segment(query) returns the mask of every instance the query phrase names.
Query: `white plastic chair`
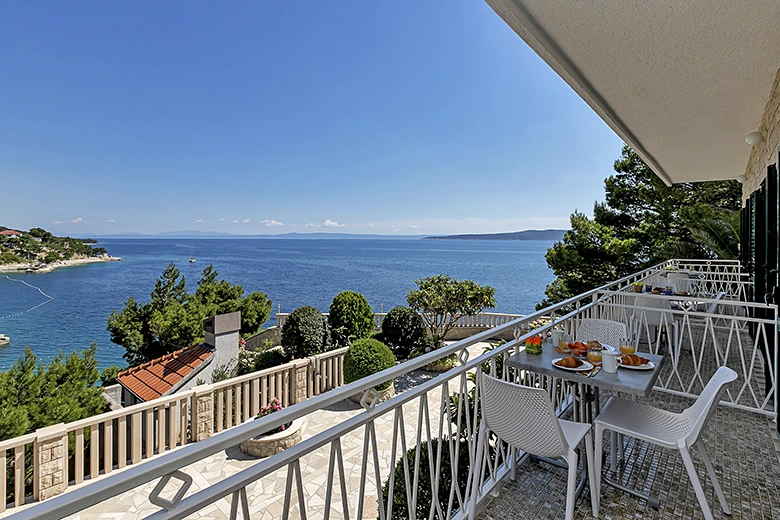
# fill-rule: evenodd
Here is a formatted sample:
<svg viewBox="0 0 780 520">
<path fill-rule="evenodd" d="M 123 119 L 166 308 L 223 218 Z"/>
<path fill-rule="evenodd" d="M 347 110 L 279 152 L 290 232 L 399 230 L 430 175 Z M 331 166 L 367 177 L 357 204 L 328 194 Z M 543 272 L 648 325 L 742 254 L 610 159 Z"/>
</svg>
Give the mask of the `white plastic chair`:
<svg viewBox="0 0 780 520">
<path fill-rule="evenodd" d="M 647 405 L 615 397 L 611 398 L 594 422 L 596 450 L 595 457 L 599 490 L 601 482 L 601 466 L 604 430 L 608 430 L 649 442 L 667 448 L 679 450 L 706 520 L 712 520 L 713 516 L 707 502 L 702 485 L 698 478 L 691 454 L 692 447 L 696 446 L 704 463 L 724 513 L 730 515 L 730 510 L 701 437 L 702 432 L 712 414 L 725 386 L 736 380 L 737 373 L 728 367 L 719 367 L 693 405 L 681 413 L 670 412 Z"/>
<path fill-rule="evenodd" d="M 483 418 L 480 423 L 469 513 L 469 520 L 473 520 L 475 516 L 486 445 L 489 441 L 489 432 L 494 433 L 513 448 L 511 455 L 511 479 L 515 478 L 516 466 L 516 449 L 533 455 L 552 458 L 562 457 L 568 465 L 568 479 L 566 509 L 566 520 L 573 519 L 578 458 L 575 448 L 584 441 L 591 494 L 591 504 L 594 517 L 598 517 L 598 502 L 596 480 L 590 424 L 558 419 L 547 390 L 517 385 L 488 376 L 479 371 L 477 381 Z"/>
<path fill-rule="evenodd" d="M 610 320 L 590 318 L 583 318 L 577 329 L 576 337 L 576 341 L 586 342 L 594 340 L 617 348 L 628 339 L 626 325 L 620 322 Z"/>
</svg>

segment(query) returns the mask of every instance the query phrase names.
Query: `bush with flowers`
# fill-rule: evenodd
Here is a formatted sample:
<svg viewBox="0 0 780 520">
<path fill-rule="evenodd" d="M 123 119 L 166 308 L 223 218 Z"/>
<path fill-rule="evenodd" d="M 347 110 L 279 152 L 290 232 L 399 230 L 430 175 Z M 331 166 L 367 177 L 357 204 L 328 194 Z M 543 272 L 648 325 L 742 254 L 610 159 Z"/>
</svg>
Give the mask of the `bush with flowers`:
<svg viewBox="0 0 780 520">
<path fill-rule="evenodd" d="M 256 418 L 257 419 L 267 416 L 271 414 L 279 411 L 283 408 L 281 402 L 278 398 L 274 398 L 268 405 L 261 408 Z M 287 429 L 291 426 L 292 422 L 289 422 L 269 431 L 265 432 L 260 435 L 270 435 L 281 432 Z"/>
</svg>

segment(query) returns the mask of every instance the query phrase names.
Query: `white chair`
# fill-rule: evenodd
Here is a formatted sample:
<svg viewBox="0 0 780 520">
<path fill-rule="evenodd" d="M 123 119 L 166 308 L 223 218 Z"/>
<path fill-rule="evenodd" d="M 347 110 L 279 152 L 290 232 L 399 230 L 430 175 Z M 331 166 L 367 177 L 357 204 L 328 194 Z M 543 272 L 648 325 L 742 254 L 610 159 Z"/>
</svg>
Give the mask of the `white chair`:
<svg viewBox="0 0 780 520">
<path fill-rule="evenodd" d="M 712 414 L 725 386 L 736 380 L 737 373 L 728 367 L 720 367 L 715 373 L 692 406 L 681 413 L 668 412 L 651 406 L 615 397 L 611 398 L 594 422 L 595 426 L 596 462 L 599 490 L 601 482 L 601 462 L 604 430 L 609 430 L 667 448 L 679 450 L 706 520 L 712 520 L 713 517 L 691 456 L 691 449 L 696 446 L 704 463 L 724 513 L 730 515 L 730 510 L 701 437 L 702 432 Z"/>
<path fill-rule="evenodd" d="M 586 342 L 594 340 L 617 348 L 628 339 L 626 325 L 620 322 L 610 320 L 590 318 L 583 318 L 577 328 L 576 341 Z"/>
<path fill-rule="evenodd" d="M 515 479 L 516 449 L 533 455 L 552 458 L 562 457 L 568 465 L 568 479 L 566 509 L 566 520 L 573 519 L 578 458 L 575 448 L 581 443 L 585 444 L 586 458 L 591 494 L 591 504 L 594 517 L 598 517 L 598 502 L 596 480 L 590 424 L 558 419 L 548 393 L 544 388 L 525 387 L 490 377 L 478 371 L 477 385 L 479 390 L 482 415 L 479 431 L 468 520 L 475 518 L 485 451 L 491 431 L 511 446 L 511 478 Z"/>
</svg>

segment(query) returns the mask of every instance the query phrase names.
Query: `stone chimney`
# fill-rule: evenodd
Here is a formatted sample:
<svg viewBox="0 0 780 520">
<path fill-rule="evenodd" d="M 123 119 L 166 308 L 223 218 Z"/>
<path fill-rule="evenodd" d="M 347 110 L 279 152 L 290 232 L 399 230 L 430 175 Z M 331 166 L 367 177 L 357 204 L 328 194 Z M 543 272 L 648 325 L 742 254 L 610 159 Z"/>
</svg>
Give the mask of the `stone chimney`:
<svg viewBox="0 0 780 520">
<path fill-rule="evenodd" d="M 241 326 L 241 312 L 218 315 L 204 320 L 204 341 L 203 346 L 214 350 L 213 357 L 207 367 L 198 376 L 207 383 L 211 383 L 211 374 L 218 367 L 223 366 L 234 368 L 237 363 L 239 348 L 239 333 Z"/>
</svg>

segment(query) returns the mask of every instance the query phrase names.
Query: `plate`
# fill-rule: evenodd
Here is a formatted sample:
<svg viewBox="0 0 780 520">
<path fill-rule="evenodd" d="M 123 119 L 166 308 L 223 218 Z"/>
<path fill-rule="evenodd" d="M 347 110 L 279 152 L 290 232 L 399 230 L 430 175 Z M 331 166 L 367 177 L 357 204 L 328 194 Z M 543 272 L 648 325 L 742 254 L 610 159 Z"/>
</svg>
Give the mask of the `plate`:
<svg viewBox="0 0 780 520">
<path fill-rule="evenodd" d="M 591 363 L 587 361 L 583 361 L 583 363 L 581 366 L 574 368 L 562 367 L 554 364 L 564 358 L 557 358 L 551 361 L 554 367 L 563 370 L 575 372 L 588 371 L 593 369 L 595 367 Z"/>
<path fill-rule="evenodd" d="M 639 371 L 646 370 L 650 370 L 654 369 L 656 365 L 655 364 L 654 362 L 649 362 L 645 364 L 633 366 L 620 363 L 619 367 L 632 370 L 641 370 Z"/>
</svg>

